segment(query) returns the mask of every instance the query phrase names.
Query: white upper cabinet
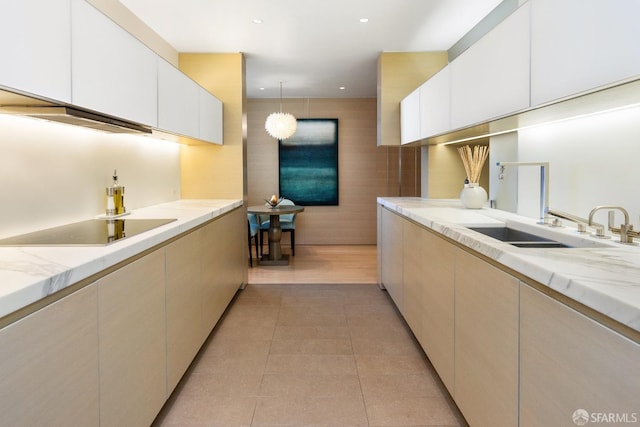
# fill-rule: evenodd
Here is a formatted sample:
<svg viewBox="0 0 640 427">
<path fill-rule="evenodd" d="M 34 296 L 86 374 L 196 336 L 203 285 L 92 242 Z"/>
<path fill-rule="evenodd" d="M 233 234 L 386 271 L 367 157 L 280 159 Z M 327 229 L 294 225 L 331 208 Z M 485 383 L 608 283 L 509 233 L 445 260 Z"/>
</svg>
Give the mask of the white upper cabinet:
<svg viewBox="0 0 640 427">
<path fill-rule="evenodd" d="M 637 21 L 640 14 L 640 2 L 633 0 L 532 0 L 531 50 L 531 96 L 532 106 L 538 105 L 593 89 L 635 76 L 640 75 L 640 26 Z"/>
<path fill-rule="evenodd" d="M 203 88 L 200 88 L 199 93 L 199 101 L 200 106 L 199 111 L 199 135 L 201 140 L 222 145 L 223 143 L 223 103 L 217 98 Z"/>
<path fill-rule="evenodd" d="M 0 25 L 0 51 L 4 62 L 0 69 L 0 86 L 67 103 L 71 101 L 71 79 L 70 60 L 71 56 L 70 7 L 70 0 L 8 0 L 2 2 L 2 25 Z"/>
<path fill-rule="evenodd" d="M 509 114 L 529 107 L 529 68 L 530 64 L 529 43 L 530 39 L 529 34 L 530 23 L 529 2 L 527 2 L 487 34 L 451 63 L 451 124 L 453 129 L 465 127 Z"/>
<path fill-rule="evenodd" d="M 222 102 L 188 77 L 163 59 L 158 58 L 158 128 L 164 131 L 213 143 L 223 144 Z"/>
<path fill-rule="evenodd" d="M 447 66 L 422 85 L 420 89 L 420 138 L 422 139 L 448 131 L 451 127 L 450 116 L 450 67 Z"/>
<path fill-rule="evenodd" d="M 199 90 L 201 89 L 196 83 L 170 64 L 164 60 L 159 58 L 158 61 L 158 128 L 167 131 L 186 136 L 199 137 Z"/>
<path fill-rule="evenodd" d="M 139 123 L 157 127 L 157 56 L 148 48 L 92 6 L 82 0 L 72 0 L 72 59 L 71 63 L 72 77 L 72 104 Z"/>
<path fill-rule="evenodd" d="M 401 144 L 411 143 L 420 139 L 420 87 L 419 87 L 402 99 L 400 104 L 401 126 Z"/>
</svg>

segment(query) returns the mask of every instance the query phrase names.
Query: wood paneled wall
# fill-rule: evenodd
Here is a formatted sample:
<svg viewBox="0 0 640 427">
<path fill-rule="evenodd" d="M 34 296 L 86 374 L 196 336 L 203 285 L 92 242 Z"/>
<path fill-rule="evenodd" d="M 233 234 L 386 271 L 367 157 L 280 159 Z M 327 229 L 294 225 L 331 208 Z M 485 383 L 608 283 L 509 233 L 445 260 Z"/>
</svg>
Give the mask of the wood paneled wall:
<svg viewBox="0 0 640 427">
<path fill-rule="evenodd" d="M 376 98 L 365 99 L 283 99 L 283 111 L 291 113 L 300 118 L 338 118 L 339 133 L 339 206 L 309 206 L 296 218 L 296 244 L 306 245 L 353 244 L 376 244 L 376 196 L 385 195 L 388 179 L 387 168 L 387 150 L 382 147 L 378 149 L 376 145 Z M 265 119 L 272 112 L 280 110 L 280 99 L 248 99 L 247 163 L 248 201 L 250 205 L 264 203 L 263 199 L 278 192 L 278 143 L 265 132 L 264 125 Z M 388 163 L 397 165 L 397 156 Z M 283 243 L 288 243 L 288 234 L 284 234 Z M 393 147 L 394 151 L 398 152 L 398 147 Z"/>
</svg>

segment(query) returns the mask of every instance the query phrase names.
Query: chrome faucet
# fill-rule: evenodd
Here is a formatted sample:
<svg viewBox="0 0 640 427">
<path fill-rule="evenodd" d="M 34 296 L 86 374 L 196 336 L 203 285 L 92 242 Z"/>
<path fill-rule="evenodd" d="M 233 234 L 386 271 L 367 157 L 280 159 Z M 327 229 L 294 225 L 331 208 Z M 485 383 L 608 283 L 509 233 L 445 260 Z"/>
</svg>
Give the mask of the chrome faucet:
<svg viewBox="0 0 640 427">
<path fill-rule="evenodd" d="M 625 208 L 618 206 L 603 205 L 605 206 L 598 206 L 592 209 L 589 214 L 589 225 L 593 224 L 593 217 L 596 212 L 600 210 L 608 210 L 608 229 L 612 232 L 620 235 L 620 242 L 622 243 L 633 244 L 633 237 L 640 237 L 640 233 L 633 230 L 633 226 L 629 221 L 629 215 Z M 614 220 L 615 222 L 615 210 L 622 212 L 624 216 L 624 224 L 621 224 L 620 227 L 615 227 Z M 596 237 L 605 237 L 603 230 L 601 234 L 596 233 Z"/>
<path fill-rule="evenodd" d="M 547 209 L 549 205 L 549 190 L 548 186 L 549 180 L 549 162 L 497 162 L 497 164 L 500 168 L 498 179 L 503 179 L 505 167 L 510 166 L 540 166 L 540 215 L 538 224 L 548 224 L 549 220 Z"/>
</svg>

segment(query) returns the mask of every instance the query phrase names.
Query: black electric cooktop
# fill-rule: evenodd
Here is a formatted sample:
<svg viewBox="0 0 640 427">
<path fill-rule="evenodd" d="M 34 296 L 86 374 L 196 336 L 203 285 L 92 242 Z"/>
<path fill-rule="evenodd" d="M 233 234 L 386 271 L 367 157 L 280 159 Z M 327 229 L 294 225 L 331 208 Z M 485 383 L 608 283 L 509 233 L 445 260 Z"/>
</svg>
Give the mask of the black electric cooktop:
<svg viewBox="0 0 640 427">
<path fill-rule="evenodd" d="M 177 219 L 119 219 L 93 219 L 47 229 L 3 239 L 0 239 L 0 246 L 93 246 L 106 245 L 141 233 L 171 222 Z"/>
</svg>

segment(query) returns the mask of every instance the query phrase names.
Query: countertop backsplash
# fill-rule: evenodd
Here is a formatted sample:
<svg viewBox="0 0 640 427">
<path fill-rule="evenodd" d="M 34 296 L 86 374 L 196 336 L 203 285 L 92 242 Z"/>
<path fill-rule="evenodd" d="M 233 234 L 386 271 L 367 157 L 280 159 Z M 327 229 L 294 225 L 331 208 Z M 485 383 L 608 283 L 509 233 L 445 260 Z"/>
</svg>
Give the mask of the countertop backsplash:
<svg viewBox="0 0 640 427">
<path fill-rule="evenodd" d="M 549 162 L 549 199 L 551 207 L 582 217 L 587 217 L 591 209 L 599 205 L 621 205 L 628 211 L 635 229 L 640 227 L 640 199 L 637 195 L 637 160 L 640 156 L 640 107 L 636 106 L 519 130 L 516 137 L 503 136 L 492 138 L 492 168 L 497 168 L 494 161 Z M 539 209 L 540 173 L 537 167 L 520 167 L 507 170 L 504 180 L 498 180 L 494 169 L 491 173 L 491 198 L 495 198 L 501 187 L 514 185 L 512 178 L 516 175 L 515 190 L 509 190 L 517 204 L 516 213 L 534 218 L 538 216 Z M 497 196 L 497 208 L 508 210 L 510 203 Z M 606 223 L 607 219 L 605 212 L 597 216 L 597 222 Z M 621 222 L 623 217 L 617 214 L 616 221 Z"/>
<path fill-rule="evenodd" d="M 0 224 L 0 238 L 21 234 L 41 229 L 91 218 L 104 213 L 106 206 L 105 188 L 111 184 L 113 170 L 117 168 L 120 184 L 125 186 L 125 207 L 130 211 L 139 208 L 180 199 L 180 153 L 178 144 L 141 136 L 106 133 L 28 118 L 0 115 L 0 172 L 6 187 L 0 196 L 0 204 L 3 208 Z"/>
</svg>

